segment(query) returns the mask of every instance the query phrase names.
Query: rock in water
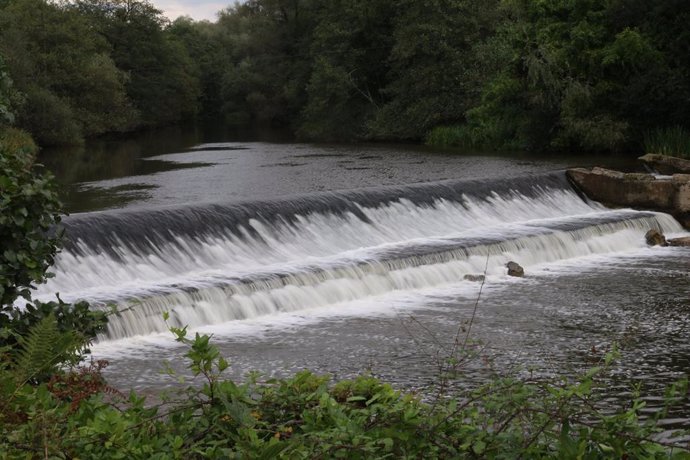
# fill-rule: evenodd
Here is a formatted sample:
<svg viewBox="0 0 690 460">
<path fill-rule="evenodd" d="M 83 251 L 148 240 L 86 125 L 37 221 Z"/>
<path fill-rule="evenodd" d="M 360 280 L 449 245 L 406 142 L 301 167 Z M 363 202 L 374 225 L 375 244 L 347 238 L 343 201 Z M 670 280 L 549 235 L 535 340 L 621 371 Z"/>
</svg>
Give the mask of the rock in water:
<svg viewBox="0 0 690 460">
<path fill-rule="evenodd" d="M 668 240 L 668 244 L 671 246 L 684 247 L 690 247 L 690 237 L 679 237 L 681 238 L 676 238 Z"/>
<path fill-rule="evenodd" d="M 690 174 L 690 160 L 666 155 L 656 154 L 647 154 L 638 158 L 644 163 L 661 174 L 670 175 L 679 173 L 684 174 Z"/>
<path fill-rule="evenodd" d="M 483 282 L 485 279 L 485 275 L 481 274 L 466 274 L 463 279 L 468 281 L 477 282 Z"/>
<path fill-rule="evenodd" d="M 513 261 L 511 261 L 506 264 L 506 266 L 508 269 L 508 275 L 510 276 L 519 277 L 523 277 L 524 275 L 524 270 L 522 266 Z"/>
<path fill-rule="evenodd" d="M 665 236 L 659 231 L 655 229 L 651 229 L 645 234 L 645 238 L 646 242 L 649 246 L 668 246 Z"/>
</svg>

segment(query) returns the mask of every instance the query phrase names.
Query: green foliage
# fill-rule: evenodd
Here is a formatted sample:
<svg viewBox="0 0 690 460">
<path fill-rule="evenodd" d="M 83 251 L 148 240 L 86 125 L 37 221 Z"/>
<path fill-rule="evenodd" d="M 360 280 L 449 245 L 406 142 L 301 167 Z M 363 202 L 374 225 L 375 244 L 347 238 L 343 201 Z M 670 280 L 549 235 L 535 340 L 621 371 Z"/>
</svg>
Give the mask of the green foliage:
<svg viewBox="0 0 690 460">
<path fill-rule="evenodd" d="M 9 362 L 14 367 L 22 367 L 18 364 L 27 354 L 31 356 L 34 352 L 27 347 L 27 339 L 35 332 L 34 328 L 41 324 L 48 318 L 52 318 L 50 324 L 55 323 L 56 333 L 60 336 L 48 341 L 46 345 L 52 348 L 55 358 L 53 363 L 75 365 L 83 359 L 84 354 L 88 352 L 88 346 L 98 333 L 103 331 L 107 323 L 107 312 L 97 310 L 91 311 L 87 302 L 80 302 L 73 304 L 68 304 L 59 300 L 55 302 L 47 302 L 33 301 L 20 308 L 4 304 L 0 318 L 0 348 Z M 40 376 L 46 378 L 50 376 L 50 369 Z M 71 344 L 60 348 L 59 343 Z"/>
<path fill-rule="evenodd" d="M 465 112 L 478 102 L 478 89 L 483 76 L 477 60 L 477 51 L 495 24 L 494 18 L 497 1 L 478 2 L 463 0 L 436 0 L 423 2 L 402 0 L 396 3 L 398 13 L 395 18 L 393 36 L 395 40 L 388 58 L 391 66 L 383 93 L 388 97 L 386 103 L 381 109 L 371 127 L 374 137 L 419 140 L 434 126 L 464 121 Z"/>
<path fill-rule="evenodd" d="M 98 311 L 90 311 L 87 303 L 67 304 L 59 300 L 55 302 L 31 302 L 31 287 L 46 280 L 48 267 L 53 263 L 58 249 L 60 235 L 55 232 L 60 219 L 61 206 L 51 177 L 34 164 L 36 146 L 27 134 L 13 128 L 0 129 L 0 352 L 5 369 L 12 370 L 17 381 L 39 381 L 48 379 L 58 366 L 79 363 L 89 343 L 106 324 L 106 313 Z M 27 303 L 21 307 L 13 305 L 21 296 Z"/>
<path fill-rule="evenodd" d="M 15 120 L 14 111 L 15 107 L 21 103 L 21 95 L 15 90 L 13 82 L 8 73 L 2 55 L 0 55 L 0 128 L 13 124 Z"/>
<path fill-rule="evenodd" d="M 199 91 L 198 72 L 184 47 L 169 34 L 166 28 L 167 22 L 160 11 L 147 1 L 131 1 L 79 0 L 70 12 L 90 23 L 92 28 L 105 38 L 109 46 L 109 55 L 117 69 L 128 76 L 122 82 L 128 98 L 140 114 L 140 118 L 134 121 L 134 126 L 152 126 L 171 123 L 196 114 Z"/>
<path fill-rule="evenodd" d="M 40 0 L 14 0 L 0 4 L 0 54 L 4 54 L 8 71 L 19 91 L 25 95 L 26 103 L 12 103 L 18 126 L 28 130 L 41 145 L 78 144 L 85 137 L 111 132 L 128 131 L 139 127 L 171 123 L 196 114 L 200 95 L 199 68 L 191 59 L 187 47 L 170 33 L 161 12 L 147 2 L 86 0 L 72 3 Z M 6 92 L 6 83 L 2 83 L 2 93 Z"/>
<path fill-rule="evenodd" d="M 229 66 L 230 58 L 224 37 L 221 33 L 220 27 L 207 22 L 195 22 L 186 17 L 180 17 L 173 22 L 167 30 L 171 38 L 181 44 L 186 50 L 193 62 L 194 70 L 199 79 L 200 91 L 199 103 L 200 109 L 199 115 L 208 119 L 218 119 L 221 113 L 221 85 L 223 73 Z"/>
<path fill-rule="evenodd" d="M 645 151 L 648 153 L 654 153 L 679 157 L 690 158 L 690 131 L 680 126 L 674 126 L 666 128 L 658 128 L 645 133 L 644 141 Z"/>
<path fill-rule="evenodd" d="M 26 95 L 26 103 L 15 107 L 18 125 L 32 133 L 42 145 L 80 143 L 83 137 L 131 128 L 136 115 L 125 93 L 125 73 L 116 68 L 109 55 L 109 45 L 83 15 L 76 14 L 70 7 L 40 0 L 14 0 L 0 8 L 0 53 L 5 55 L 9 71 L 18 89 Z"/>
<path fill-rule="evenodd" d="M 80 348 L 82 341 L 73 331 L 59 331 L 55 315 L 51 312 L 31 327 L 25 335 L 19 337 L 16 352 L 16 361 L 14 365 L 14 374 L 21 382 L 38 381 L 45 381 L 57 371 L 57 365 L 65 363 L 65 357 L 72 355 Z"/>
<path fill-rule="evenodd" d="M 596 0 L 577 0 L 566 2 L 528 0 L 504 3 L 504 15 L 488 48 L 504 54 L 505 59 L 493 68 L 493 75 L 484 86 L 481 103 L 467 112 L 470 129 L 493 143 L 500 142 L 508 146 L 530 149 L 559 149 L 601 151 L 613 151 L 633 148 L 641 143 L 640 132 L 646 127 L 688 120 L 681 114 L 684 110 L 673 98 L 687 93 L 685 83 L 681 84 L 676 72 L 687 72 L 689 67 L 679 63 L 669 49 L 676 40 L 661 31 L 663 23 L 677 31 L 681 29 L 670 13 L 670 5 L 658 6 L 632 2 L 611 2 Z M 676 12 L 685 18 L 687 7 L 681 7 Z"/>
<path fill-rule="evenodd" d="M 314 71 L 311 77 L 307 90 L 310 96 L 309 102 L 302 112 L 302 122 L 298 132 L 299 136 L 308 139 L 316 139 L 324 141 L 335 141 L 362 138 L 366 133 L 365 123 L 372 116 L 376 106 L 370 93 L 364 92 L 359 88 L 355 71 L 350 72 L 345 67 L 335 66 L 327 59 L 318 59 L 314 66 Z"/>
<path fill-rule="evenodd" d="M 475 126 L 467 125 L 456 125 L 452 126 L 438 126 L 431 129 L 426 138 L 426 144 L 431 146 L 440 147 L 457 147 L 469 151 L 497 148 L 501 145 L 495 145 L 491 142 L 494 140 L 487 137 L 487 131 Z"/>
<path fill-rule="evenodd" d="M 48 234 L 60 220 L 59 214 L 61 206 L 49 174 L 40 172 L 39 166 L 34 165 L 35 146 L 30 142 L 17 148 L 4 144 L 9 139 L 17 139 L 17 135 L 6 131 L 0 138 L 0 239 L 2 243 L 0 255 L 0 302 L 3 307 L 10 305 L 20 296 L 29 299 L 31 284 L 44 281 L 47 268 L 53 263 L 57 248 L 57 237 Z"/>
<path fill-rule="evenodd" d="M 40 144 L 77 143 L 85 136 L 176 122 L 199 115 L 231 124 L 249 124 L 290 127 L 301 138 L 325 141 L 347 141 L 364 139 L 417 141 L 468 148 L 591 151 L 641 150 L 644 132 L 675 125 L 686 127 L 690 114 L 690 59 L 684 44 L 690 8 L 679 0 L 660 2 L 592 0 L 514 0 L 477 2 L 466 0 L 383 1 L 255 0 L 238 3 L 220 12 L 216 23 L 180 18 L 171 23 L 147 0 L 79 0 L 75 2 L 48 2 L 44 0 L 8 0 L 0 3 L 0 52 L 5 58 L 7 71 L 0 70 L 0 93 L 12 94 L 12 103 L 0 102 L 0 119 L 7 123 L 8 106 L 13 106 L 19 126 L 33 133 Z M 13 78 L 15 90 L 9 91 L 7 73 Z"/>
<path fill-rule="evenodd" d="M 646 404 L 637 398 L 615 412 L 599 413 L 597 391 L 599 378 L 610 361 L 570 382 L 532 383 L 502 378 L 474 390 L 467 390 L 429 404 L 412 395 L 402 394 L 368 375 L 332 385 L 328 378 L 303 371 L 288 379 L 259 381 L 256 374 L 240 385 L 221 377 L 228 365 L 206 335 L 187 338 L 185 329 L 172 329 L 177 339 L 188 346 L 189 369 L 205 379 L 202 387 L 189 387 L 184 398 L 152 407 L 133 394 L 127 399 L 108 389 L 99 376 L 101 367 L 92 366 L 78 371 L 75 377 L 61 377 L 59 386 L 53 383 L 13 388 L 14 393 L 0 405 L 0 449 L 10 457 L 33 455 L 101 458 L 105 459 L 130 458 L 468 458 L 510 459 L 515 458 L 630 458 L 687 459 L 690 453 L 672 444 L 654 441 L 658 429 L 654 418 L 640 419 Z M 670 389 L 665 399 L 669 407 L 684 400 L 688 384 L 683 381 Z M 72 395 L 90 394 L 74 404 Z M 666 416 L 663 409 L 657 416 Z"/>
<path fill-rule="evenodd" d="M 372 1 L 356 1 L 352 2 L 325 2 L 314 12 L 315 26 L 310 38 L 309 56 L 312 63 L 306 97 L 306 103 L 302 111 L 298 134 L 305 138 L 323 140 L 347 140 L 365 138 L 368 134 L 367 124 L 372 121 L 383 100 L 382 90 L 389 68 L 387 58 L 393 45 L 393 18 L 396 12 L 392 2 Z"/>
<path fill-rule="evenodd" d="M 104 312 L 91 312 L 86 302 L 70 305 L 61 302 L 34 302 L 19 306 L 13 305 L 19 296 L 30 302 L 32 284 L 42 282 L 46 277 L 46 271 L 56 255 L 59 239 L 52 231 L 59 220 L 60 205 L 49 175 L 43 174 L 34 163 L 37 147 L 26 133 L 6 126 L 0 126 L 0 458 L 15 458 L 19 455 L 26 458 L 47 454 L 53 445 L 58 446 L 64 423 L 70 410 L 67 399 L 56 400 L 52 393 L 62 395 L 80 395 L 74 389 L 60 392 L 55 380 L 65 366 L 73 366 L 81 361 L 89 343 L 105 325 L 107 317 Z M 77 388 L 83 388 L 84 378 L 69 380 Z"/>
<path fill-rule="evenodd" d="M 226 57 L 218 64 L 225 64 L 220 69 L 220 109 L 226 121 L 233 124 L 252 123 L 262 125 L 294 126 L 298 115 L 305 102 L 305 90 L 309 78 L 310 64 L 308 59 L 309 37 L 314 27 L 313 20 L 315 8 L 319 2 L 259 0 L 238 3 L 220 12 L 217 27 L 217 36 Z"/>
<path fill-rule="evenodd" d="M 73 105 L 74 116 L 80 125 L 84 136 L 92 136 L 115 131 L 124 131 L 137 126 L 138 114 L 126 94 L 125 89 L 129 77 L 117 68 L 111 58 L 105 53 L 91 55 L 83 64 L 78 78 L 73 79 L 70 100 Z"/>
<path fill-rule="evenodd" d="M 62 144 L 73 145 L 80 144 L 83 139 L 83 132 L 72 107 L 59 97 L 48 89 L 32 85 L 24 89 L 26 100 L 18 116 L 17 124 L 33 134 L 38 142 L 42 145 L 58 145 Z"/>
</svg>

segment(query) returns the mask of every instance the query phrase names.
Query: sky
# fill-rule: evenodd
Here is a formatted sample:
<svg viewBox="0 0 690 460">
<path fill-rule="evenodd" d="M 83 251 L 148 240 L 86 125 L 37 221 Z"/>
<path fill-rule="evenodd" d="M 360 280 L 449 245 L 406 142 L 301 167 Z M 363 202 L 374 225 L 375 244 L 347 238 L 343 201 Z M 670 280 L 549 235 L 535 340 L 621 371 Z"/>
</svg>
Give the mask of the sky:
<svg viewBox="0 0 690 460">
<path fill-rule="evenodd" d="M 186 15 L 191 17 L 196 20 L 206 20 L 215 21 L 217 12 L 233 4 L 235 0 L 153 0 L 151 3 L 157 8 L 161 10 L 171 21 L 180 16 Z"/>
</svg>

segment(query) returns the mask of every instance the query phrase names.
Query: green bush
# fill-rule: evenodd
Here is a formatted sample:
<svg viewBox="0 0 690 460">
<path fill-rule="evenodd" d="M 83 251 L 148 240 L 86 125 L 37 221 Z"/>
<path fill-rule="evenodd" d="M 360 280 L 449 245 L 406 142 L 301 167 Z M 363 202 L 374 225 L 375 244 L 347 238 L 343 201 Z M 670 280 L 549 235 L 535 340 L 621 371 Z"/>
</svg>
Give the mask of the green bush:
<svg viewBox="0 0 690 460">
<path fill-rule="evenodd" d="M 54 302 L 31 302 L 31 289 L 50 275 L 46 272 L 53 263 L 59 247 L 60 234 L 56 232 L 56 226 L 60 221 L 61 205 L 50 174 L 46 173 L 34 162 L 37 149 L 29 135 L 13 128 L 0 129 L 0 352 L 8 369 L 14 369 L 17 379 L 36 381 L 49 379 L 53 371 L 62 365 L 79 363 L 88 344 L 105 325 L 106 313 L 98 311 L 90 311 L 87 303 L 67 304 L 58 299 Z M 20 308 L 14 304 L 20 297 L 27 303 Z M 36 336 L 33 328 L 38 328 L 44 333 Z"/>
<path fill-rule="evenodd" d="M 3 308 L 10 306 L 20 296 L 30 299 L 30 289 L 34 283 L 42 282 L 45 278 L 47 269 L 53 262 L 57 252 L 58 236 L 49 234 L 59 222 L 61 206 L 50 175 L 41 171 L 39 166 L 34 163 L 36 148 L 29 138 L 9 128 L 0 135 L 0 241 L 2 241 L 2 251 L 0 255 L 0 302 Z"/>
</svg>

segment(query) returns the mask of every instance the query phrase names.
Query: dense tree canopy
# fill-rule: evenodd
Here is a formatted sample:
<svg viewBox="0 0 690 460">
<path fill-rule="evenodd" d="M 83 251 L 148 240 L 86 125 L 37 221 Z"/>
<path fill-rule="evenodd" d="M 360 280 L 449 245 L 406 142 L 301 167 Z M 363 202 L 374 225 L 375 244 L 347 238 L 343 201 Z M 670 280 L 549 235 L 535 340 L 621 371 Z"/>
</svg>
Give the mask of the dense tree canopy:
<svg viewBox="0 0 690 460">
<path fill-rule="evenodd" d="M 124 91 L 125 74 L 116 68 L 108 53 L 108 44 L 91 26 L 85 18 L 41 0 L 10 1 L 0 12 L 0 53 L 5 56 L 6 62 L 18 90 L 25 94 L 25 100 L 17 112 L 18 124 L 34 133 L 40 143 L 75 142 L 82 137 L 126 128 L 132 111 Z"/>
<path fill-rule="evenodd" d="M 579 0 L 563 1 L 550 0 L 505 2 L 503 19 L 494 40 L 496 49 L 505 52 L 503 64 L 484 87 L 482 103 L 470 111 L 471 124 L 487 131 L 483 134 L 498 143 L 508 141 L 521 148 L 582 148 L 590 150 L 613 150 L 627 147 L 639 140 L 642 131 L 656 126 L 681 123 L 686 119 L 680 112 L 684 111 L 676 98 L 687 94 L 687 79 L 678 76 L 690 68 L 678 69 L 674 53 L 666 49 L 676 37 L 664 37 L 659 26 L 665 23 L 681 35 L 679 27 L 668 20 L 667 2 Z M 679 13 L 688 8 L 680 5 L 673 9 Z"/>
<path fill-rule="evenodd" d="M 75 0 L 55 3 L 44 0 L 1 0 L 0 5 L 0 51 L 19 96 L 14 96 L 18 123 L 44 144 L 74 142 L 86 136 L 170 123 L 197 116 L 235 124 L 257 124 L 288 127 L 300 137 L 315 140 L 379 139 L 421 141 L 440 129 L 452 129 L 451 144 L 528 149 L 558 149 L 604 151 L 639 149 L 645 131 L 686 125 L 690 109 L 690 38 L 685 26 L 690 16 L 690 4 L 680 0 L 645 1 L 641 0 L 247 0 L 220 11 L 216 22 L 197 22 L 183 17 L 171 22 L 147 0 Z"/>
</svg>

